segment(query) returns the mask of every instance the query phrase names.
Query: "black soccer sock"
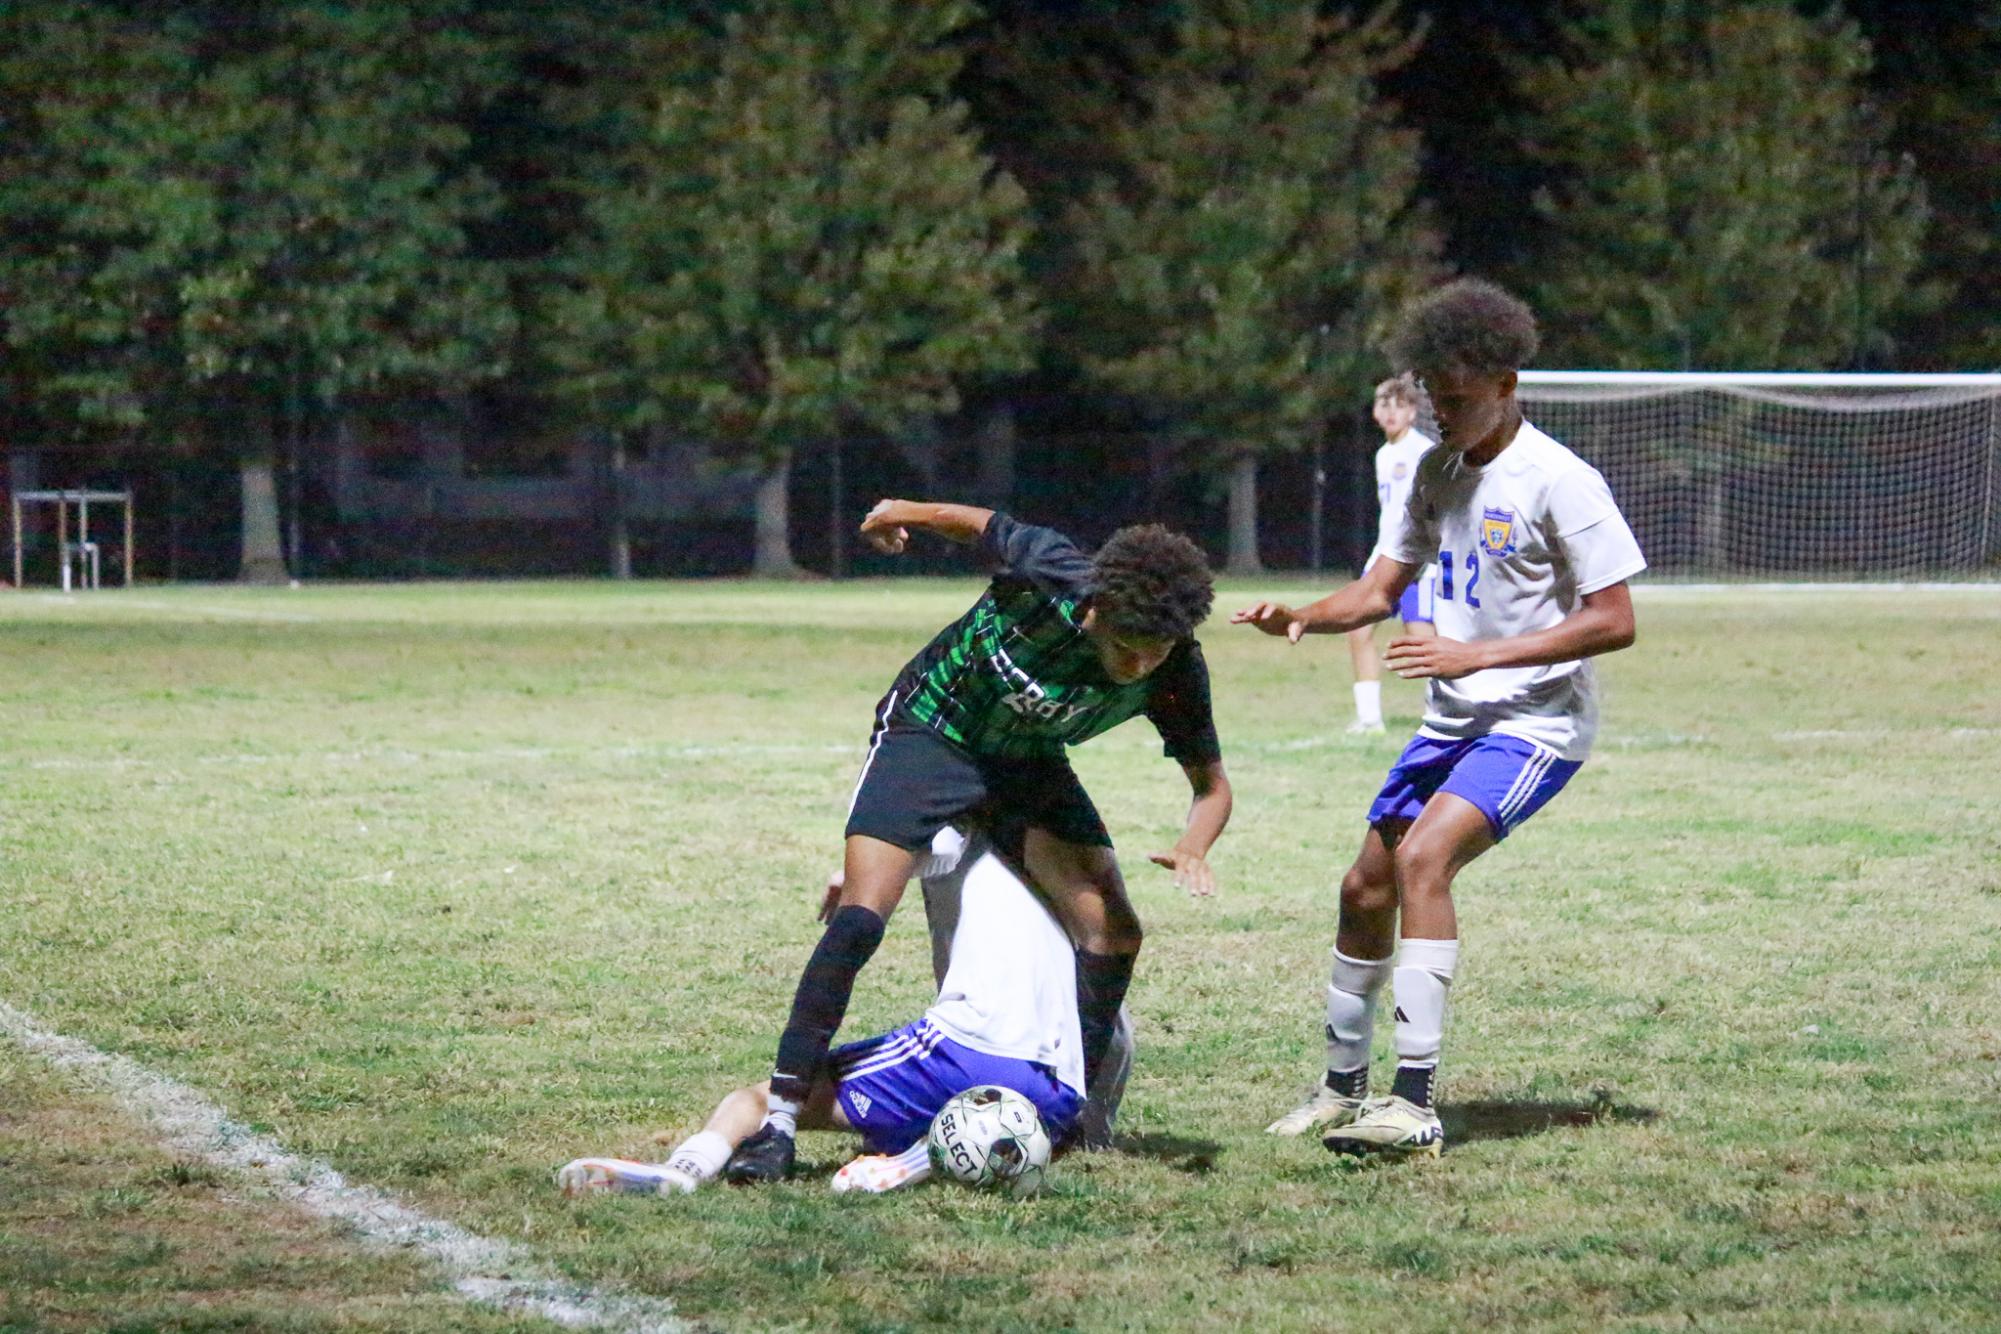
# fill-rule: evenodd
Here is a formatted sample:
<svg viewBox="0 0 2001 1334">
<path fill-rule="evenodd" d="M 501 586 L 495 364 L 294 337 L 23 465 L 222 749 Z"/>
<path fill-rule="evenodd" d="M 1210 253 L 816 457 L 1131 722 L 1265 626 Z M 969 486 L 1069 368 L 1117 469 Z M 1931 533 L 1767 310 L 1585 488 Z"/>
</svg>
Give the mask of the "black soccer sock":
<svg viewBox="0 0 2001 1334">
<path fill-rule="evenodd" d="M 1435 1064 L 1420 1065 L 1400 1063 L 1396 1069 L 1391 1095 L 1401 1098 L 1417 1107 L 1428 1108 L 1432 1106 L 1437 1068 Z"/>
<path fill-rule="evenodd" d="M 1092 1086 L 1112 1040 L 1119 1012 L 1131 981 L 1137 955 L 1102 955 L 1079 949 L 1077 953 L 1078 1003 L 1087 1089 Z"/>
<path fill-rule="evenodd" d="M 787 1024 L 779 1044 L 771 1091 L 778 1096 L 803 1105 L 824 1062 L 832 1037 L 845 1016 L 855 978 L 880 945 L 885 929 L 885 919 L 865 906 L 849 905 L 836 911 L 803 971 Z"/>
<path fill-rule="evenodd" d="M 1338 1096 L 1356 1100 L 1365 1099 L 1368 1095 L 1370 1069 L 1366 1065 L 1353 1070 L 1344 1071 L 1328 1070 L 1324 1082 L 1326 1087 Z"/>
</svg>

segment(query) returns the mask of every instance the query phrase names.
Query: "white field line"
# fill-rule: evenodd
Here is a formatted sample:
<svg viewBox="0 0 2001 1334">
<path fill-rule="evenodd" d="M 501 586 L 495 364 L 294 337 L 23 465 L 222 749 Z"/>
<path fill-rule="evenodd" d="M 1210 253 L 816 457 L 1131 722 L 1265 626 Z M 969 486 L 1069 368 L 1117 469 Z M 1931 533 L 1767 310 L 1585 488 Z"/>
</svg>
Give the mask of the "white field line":
<svg viewBox="0 0 2001 1334">
<path fill-rule="evenodd" d="M 675 760 L 679 759 L 768 755 L 797 755 L 860 754 L 863 748 L 856 744 L 724 743 L 704 745 L 658 746 L 625 746 L 592 748 L 515 747 L 419 750 L 398 747 L 364 751 L 224 753 L 170 761 L 127 756 L 59 758 L 0 764 L 0 769 L 111 771 L 156 769 L 171 772 L 190 766 L 258 766 L 309 763 L 339 767 L 367 764 L 407 765 L 448 761 L 470 763 L 594 758 Z"/>
<path fill-rule="evenodd" d="M 1772 740 L 1784 742 L 1830 740 L 1843 741 L 1860 740 L 1883 740 L 1914 737 L 1926 739 L 1944 738 L 1952 740 L 1981 740 L 2001 737 L 2001 727 L 1955 727 L 1926 729 L 1867 728 L 1839 729 L 1812 729 L 1781 731 L 1770 734 Z"/>
<path fill-rule="evenodd" d="M 23 1049 L 113 1097 L 122 1108 L 144 1120 L 173 1151 L 251 1179 L 312 1214 L 347 1224 L 374 1245 L 419 1251 L 437 1266 L 463 1298 L 510 1311 L 538 1316 L 568 1327 L 609 1329 L 624 1334 L 666 1334 L 687 1329 L 665 1300 L 609 1291 L 564 1279 L 515 1244 L 475 1234 L 406 1206 L 379 1189 L 348 1182 L 327 1163 L 291 1154 L 272 1138 L 255 1134 L 191 1087 L 152 1072 L 125 1057 L 103 1051 L 83 1041 L 46 1030 L 31 1017 L 0 1000 L 0 1029 Z"/>
<path fill-rule="evenodd" d="M 1938 593 L 1957 593 L 1986 596 L 2001 596 L 2001 581 L 1973 582 L 1791 583 L 1641 583 L 1633 586 L 1635 595 L 1644 598 L 1743 593 L 1776 594 Z"/>
<path fill-rule="evenodd" d="M 124 596 L 114 593 L 100 601 L 94 596 L 79 597 L 75 594 L 46 593 L 35 595 L 41 601 L 97 610 L 128 608 L 185 614 L 184 619 L 208 617 L 229 618 L 288 623 L 318 623 L 322 618 L 307 613 L 271 611 L 257 608 L 245 608 L 154 600 Z"/>
<path fill-rule="evenodd" d="M 674 746 L 625 746 L 590 748 L 517 747 L 419 750 L 400 748 L 361 751 L 224 753 L 170 760 L 123 756 L 14 760 L 0 756 L 0 774 L 10 770 L 85 772 L 155 771 L 172 774 L 193 767 L 252 767 L 312 764 L 339 767 L 380 764 L 405 766 L 432 763 L 478 763 L 600 759 L 665 761 L 707 758 L 729 759 L 779 755 L 814 756 L 861 755 L 865 747 L 848 743 L 718 743 Z M 1965 726 L 1948 728 L 1845 728 L 1782 730 L 1763 735 L 1773 742 L 1887 740 L 1891 739 L 1969 741 L 2001 737 L 2001 727 Z M 1240 743 L 1233 751 L 1255 754 L 1280 754 L 1312 750 L 1354 748 L 1356 738 L 1332 733 L 1265 742 Z M 1707 734 L 1644 733 L 1603 737 L 1600 746 L 1609 749 L 1666 748 L 1715 744 L 1717 739 Z M 1119 748 L 1115 744 L 1100 747 L 1101 752 Z"/>
</svg>

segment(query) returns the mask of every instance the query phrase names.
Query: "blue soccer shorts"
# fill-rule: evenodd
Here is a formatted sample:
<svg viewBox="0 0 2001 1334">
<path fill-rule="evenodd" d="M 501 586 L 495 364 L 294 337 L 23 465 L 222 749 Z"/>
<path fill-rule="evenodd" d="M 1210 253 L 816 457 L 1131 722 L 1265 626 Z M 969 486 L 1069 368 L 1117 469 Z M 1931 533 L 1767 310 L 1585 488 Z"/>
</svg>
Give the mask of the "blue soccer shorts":
<svg viewBox="0 0 2001 1334">
<path fill-rule="evenodd" d="M 1077 1094 L 1059 1081 L 1050 1067 L 1022 1059 L 989 1055 L 952 1040 L 927 1019 L 920 1019 L 886 1034 L 837 1047 L 828 1055 L 838 1104 L 847 1121 L 862 1133 L 866 1147 L 876 1153 L 898 1154 L 927 1135 L 933 1119 L 951 1097 L 977 1085 L 992 1084 L 1018 1091 L 1033 1102 L 1053 1142 L 1061 1142 L 1071 1131 L 1083 1103 Z"/>
<path fill-rule="evenodd" d="M 1399 619 L 1407 625 L 1418 623 L 1433 623 L 1435 619 L 1433 609 L 1433 580 L 1420 574 L 1404 591 L 1399 600 L 1397 611 Z"/>
<path fill-rule="evenodd" d="M 1434 793 L 1449 792 L 1471 803 L 1485 815 L 1498 842 L 1548 802 L 1581 767 L 1581 761 L 1564 761 L 1551 749 L 1517 737 L 1495 734 L 1460 740 L 1444 740 L 1419 734 L 1410 742 L 1391 769 L 1367 816 L 1371 825 L 1387 819 L 1415 820 Z"/>
</svg>

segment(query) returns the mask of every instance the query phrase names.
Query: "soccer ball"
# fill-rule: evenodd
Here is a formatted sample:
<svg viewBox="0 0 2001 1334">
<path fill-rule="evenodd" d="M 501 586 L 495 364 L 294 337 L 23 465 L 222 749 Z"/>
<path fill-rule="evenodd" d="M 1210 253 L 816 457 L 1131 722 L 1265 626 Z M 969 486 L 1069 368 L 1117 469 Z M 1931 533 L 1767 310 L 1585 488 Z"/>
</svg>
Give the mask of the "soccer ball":
<svg viewBox="0 0 2001 1334">
<path fill-rule="evenodd" d="M 929 1134 L 929 1156 L 936 1172 L 979 1189 L 994 1189 L 1015 1197 L 1031 1195 L 1041 1186 L 1053 1146 L 1033 1103 L 1018 1091 L 994 1085 L 979 1085 L 950 1098 L 934 1119 Z"/>
</svg>

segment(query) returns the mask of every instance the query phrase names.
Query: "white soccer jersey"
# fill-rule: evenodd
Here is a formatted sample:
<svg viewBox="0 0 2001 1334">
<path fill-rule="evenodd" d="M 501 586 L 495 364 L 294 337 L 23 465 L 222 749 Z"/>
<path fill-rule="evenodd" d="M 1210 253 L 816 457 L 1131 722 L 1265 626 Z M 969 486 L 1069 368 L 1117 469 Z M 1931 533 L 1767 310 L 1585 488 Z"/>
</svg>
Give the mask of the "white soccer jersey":
<svg viewBox="0 0 2001 1334">
<path fill-rule="evenodd" d="M 1039 1062 L 1052 1068 L 1059 1080 L 1082 1096 L 1085 1086 L 1073 944 L 1051 913 L 1004 862 L 977 839 L 966 852 L 974 861 L 964 872 L 949 965 L 926 1017 L 951 1039 L 987 1054 Z M 940 867 L 926 866 L 927 875 L 941 874 Z"/>
<path fill-rule="evenodd" d="M 1406 506 L 1419 461 L 1436 442 L 1412 427 L 1396 441 L 1383 444 L 1375 454 L 1375 471 L 1379 504 L 1379 528 L 1378 541 L 1370 556 L 1370 562 L 1385 550 L 1394 536 L 1402 513 Z"/>
<path fill-rule="evenodd" d="M 1525 420 L 1511 443 L 1487 467 L 1471 467 L 1455 450 L 1435 449 L 1424 457 L 1394 536 L 1384 544 L 1384 553 L 1404 564 L 1437 561 L 1436 628 L 1440 636 L 1465 642 L 1512 637 L 1553 627 L 1578 608 L 1582 596 L 1624 581 L 1644 569 L 1646 561 L 1599 471 Z M 1597 714 L 1594 672 L 1588 659 L 1553 665 L 1485 670 L 1454 681 L 1429 680 L 1423 735 L 1456 740 L 1490 733 L 1518 736 L 1548 747 L 1565 760 L 1585 760 L 1595 735 Z"/>
</svg>

